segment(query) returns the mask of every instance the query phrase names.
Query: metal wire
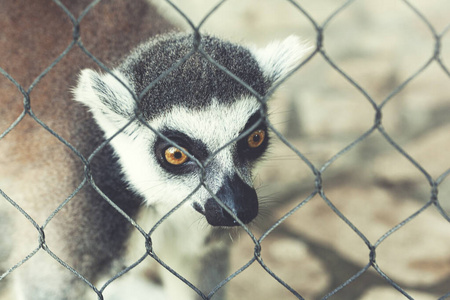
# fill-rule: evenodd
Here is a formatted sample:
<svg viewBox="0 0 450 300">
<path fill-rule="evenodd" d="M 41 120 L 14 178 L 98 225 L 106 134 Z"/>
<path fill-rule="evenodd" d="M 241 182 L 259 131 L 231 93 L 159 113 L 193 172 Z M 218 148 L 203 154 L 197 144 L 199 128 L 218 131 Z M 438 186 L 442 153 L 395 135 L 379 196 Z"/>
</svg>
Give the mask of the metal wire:
<svg viewBox="0 0 450 300">
<path fill-rule="evenodd" d="M 176 146 L 178 145 L 152 128 L 136 110 L 135 118 L 102 144 L 87 159 L 66 140 L 54 131 L 33 113 L 29 97 L 30 93 L 39 83 L 74 47 L 78 47 L 101 68 L 121 82 L 108 67 L 85 48 L 81 41 L 80 22 L 90 10 L 94 8 L 99 1 L 94 1 L 83 11 L 77 20 L 59 0 L 53 0 L 69 18 L 73 27 L 73 39 L 67 47 L 31 84 L 28 88 L 23 87 L 0 66 L 0 73 L 13 83 L 24 98 L 24 108 L 21 114 L 0 136 L 0 142 L 8 134 L 28 115 L 39 125 L 54 136 L 81 160 L 85 169 L 85 177 L 76 189 L 50 214 L 42 227 L 22 208 L 0 188 L 0 195 L 29 221 L 39 233 L 40 245 L 0 276 L 1 281 L 24 264 L 41 249 L 90 287 L 97 295 L 99 299 L 103 299 L 103 291 L 119 277 L 131 271 L 149 256 L 182 281 L 203 299 L 211 299 L 221 289 L 243 272 L 250 266 L 256 262 L 275 280 L 296 298 L 303 299 L 302 293 L 291 286 L 264 263 L 262 252 L 262 241 L 315 197 L 319 196 L 324 202 L 365 244 L 369 250 L 368 263 L 340 285 L 327 292 L 323 299 L 328 299 L 332 297 L 371 269 L 378 273 L 386 282 L 408 299 L 414 298 L 378 266 L 376 256 L 377 249 L 387 238 L 395 238 L 395 233 L 428 209 L 434 206 L 449 223 L 450 217 L 441 206 L 438 195 L 439 187 L 450 175 L 450 168 L 434 180 L 430 173 L 393 139 L 383 126 L 383 110 L 386 105 L 417 77 L 433 64 L 438 65 L 449 78 L 450 73 L 442 58 L 442 39 L 450 29 L 450 24 L 439 34 L 430 21 L 410 1 L 402 0 L 406 7 L 426 25 L 434 39 L 434 51 L 418 70 L 397 86 L 381 103 L 377 104 L 371 95 L 336 63 L 328 54 L 324 42 L 326 28 L 330 27 L 331 22 L 357 0 L 349 0 L 334 10 L 321 25 L 309 14 L 299 1 L 285 0 L 310 22 L 316 32 L 316 48 L 285 78 L 281 80 L 265 95 L 260 95 L 247 84 L 208 55 L 202 48 L 202 34 L 199 30 L 209 18 L 214 18 L 214 14 L 228 0 L 222 0 L 210 10 L 196 27 L 189 18 L 178 6 L 168 0 L 166 1 L 186 20 L 194 35 L 193 49 L 185 56 L 146 87 L 140 95 L 136 95 L 125 85 L 134 99 L 138 101 L 159 82 L 195 53 L 199 53 L 205 59 L 246 88 L 261 104 L 261 117 L 259 122 L 219 149 L 210 158 L 248 134 L 261 122 L 265 122 L 275 137 L 288 147 L 310 170 L 314 177 L 314 190 L 304 199 L 270 226 L 259 238 L 233 214 L 231 210 L 216 197 L 205 182 L 205 168 L 208 163 L 201 163 L 188 153 L 185 153 L 204 171 L 199 185 L 187 197 L 174 207 L 147 232 L 113 202 L 96 184 L 90 173 L 91 161 L 116 135 L 125 130 L 133 121 L 137 120 L 168 142 Z M 368 101 L 374 110 L 374 121 L 372 126 L 329 159 L 322 166 L 317 166 L 270 123 L 264 106 L 268 98 L 286 79 L 309 63 L 314 57 L 320 57 Z M 322 177 L 331 165 L 346 155 L 375 132 L 379 132 L 392 148 L 405 158 L 423 175 L 430 186 L 430 199 L 419 209 L 386 232 L 373 244 L 334 204 L 327 196 L 326 190 L 322 184 Z M 151 238 L 156 229 L 172 214 L 188 201 L 193 194 L 201 188 L 206 189 L 222 208 L 235 218 L 254 243 L 254 253 L 250 260 L 221 282 L 211 291 L 206 294 L 158 257 L 154 251 Z M 45 228 L 65 205 L 86 185 L 90 185 L 106 201 L 113 207 L 134 227 L 145 237 L 147 249 L 138 260 L 112 277 L 99 289 L 76 270 L 61 259 L 47 246 L 45 239 Z M 450 299 L 450 291 L 438 299 Z"/>
</svg>

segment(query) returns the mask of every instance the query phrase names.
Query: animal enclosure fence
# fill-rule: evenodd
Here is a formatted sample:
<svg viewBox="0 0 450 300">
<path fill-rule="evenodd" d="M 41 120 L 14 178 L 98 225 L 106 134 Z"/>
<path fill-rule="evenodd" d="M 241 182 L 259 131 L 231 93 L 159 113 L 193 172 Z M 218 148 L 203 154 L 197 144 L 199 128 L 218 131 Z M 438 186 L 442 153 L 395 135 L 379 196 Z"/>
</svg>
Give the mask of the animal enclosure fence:
<svg viewBox="0 0 450 300">
<path fill-rule="evenodd" d="M 211 291 L 201 291 L 155 254 L 152 249 L 151 234 L 182 205 L 190 199 L 184 200 L 165 216 L 148 233 L 104 195 L 105 200 L 115 207 L 148 241 L 146 255 L 109 280 L 103 287 L 97 287 L 56 255 L 45 243 L 45 230 L 59 210 L 70 201 L 84 185 L 91 185 L 98 190 L 87 171 L 85 179 L 69 198 L 61 200 L 61 206 L 52 213 L 44 224 L 39 224 L 0 187 L 0 204 L 14 207 L 35 227 L 40 237 L 35 250 L 21 260 L 1 271 L 0 284 L 38 252 L 45 251 L 76 277 L 90 286 L 100 299 L 105 288 L 144 260 L 152 258 L 193 289 L 204 299 L 214 298 L 214 294 L 224 286 L 231 286 L 242 280 L 258 265 L 282 291 L 282 297 L 297 299 L 372 299 L 368 289 L 375 287 L 387 288 L 390 298 L 374 292 L 381 299 L 450 299 L 450 290 L 448 245 L 450 222 L 449 162 L 447 154 L 435 154 L 430 149 L 448 149 L 450 112 L 448 91 L 450 72 L 446 63 L 450 26 L 448 16 L 443 27 L 438 30 L 434 19 L 428 17 L 411 0 L 395 1 L 402 11 L 412 16 L 428 38 L 430 50 L 408 73 L 386 79 L 384 89 L 388 91 L 383 95 L 376 90 L 371 92 L 347 71 L 352 53 L 335 58 L 327 43 L 340 43 L 332 39 L 333 27 L 352 7 L 372 1 L 349 0 L 333 6 L 321 23 L 317 21 L 305 4 L 300 1 L 286 1 L 286 6 L 311 27 L 314 34 L 309 53 L 285 81 L 292 85 L 301 84 L 304 91 L 311 87 L 301 77 L 316 77 L 311 80 L 324 89 L 335 80 L 342 82 L 334 91 L 345 90 L 341 94 L 337 93 L 333 98 L 351 97 L 358 105 L 343 109 L 353 111 L 345 116 L 357 114 L 371 120 L 331 147 L 332 151 L 324 153 L 324 159 L 315 157 L 314 150 L 325 145 L 322 140 L 314 147 L 305 146 L 317 132 L 323 138 L 333 139 L 331 134 L 311 128 L 318 124 L 317 115 L 306 120 L 298 119 L 298 114 L 308 114 L 308 107 L 295 101 L 303 96 L 308 102 L 320 101 L 319 97 L 310 96 L 305 92 L 296 90 L 288 108 L 294 112 L 284 129 L 280 129 L 266 114 L 264 118 L 276 144 L 275 149 L 281 148 L 288 152 L 288 164 L 280 163 L 281 172 L 291 172 L 294 165 L 308 175 L 304 178 L 294 172 L 289 184 L 280 183 L 280 191 L 272 197 L 280 203 L 276 213 L 263 222 L 268 226 L 260 233 L 245 226 L 243 235 L 250 240 L 251 258 L 245 262 L 236 257 L 231 274 Z M 0 144 L 5 136 L 12 133 L 22 120 L 30 117 L 72 151 L 89 171 L 91 159 L 106 145 L 102 145 L 89 157 L 85 157 L 74 147 L 33 113 L 32 90 L 74 48 L 78 47 L 104 70 L 108 72 L 108 67 L 85 48 L 80 23 L 99 1 L 94 1 L 76 18 L 59 0 L 54 1 L 73 24 L 73 41 L 26 89 L 0 66 L 0 71 L 5 78 L 14 84 L 24 100 L 23 113 L 7 128 L 0 128 Z M 420 260 L 406 261 L 411 265 L 426 264 L 425 268 L 417 268 L 424 275 L 434 261 L 437 274 L 427 282 L 415 279 L 405 280 L 409 267 L 399 268 L 404 273 L 399 275 L 388 265 L 394 260 L 407 259 L 407 253 L 389 257 L 383 249 L 393 240 L 402 239 L 402 232 L 429 218 L 440 220 L 434 226 L 413 234 L 414 239 L 404 239 L 402 249 L 420 248 L 432 230 L 440 231 L 438 246 L 442 251 L 428 253 Z M 413 136 L 405 137 L 402 132 L 390 123 L 390 118 L 396 118 L 388 108 L 400 102 L 415 104 L 401 106 L 397 112 L 418 104 L 409 88 L 422 77 L 429 77 L 429 69 L 437 69 L 444 84 L 437 86 L 447 92 L 436 96 L 431 91 L 421 94 L 425 103 L 437 98 L 442 102 L 434 103 L 433 118 L 424 120 L 418 119 L 403 123 L 407 125 L 418 123 Z M 202 27 L 232 1 L 219 1 L 196 26 L 180 7 L 168 1 L 172 9 L 183 18 L 195 37 L 194 48 L 190 54 L 200 53 L 213 64 L 247 88 L 263 103 L 268 99 L 259 95 L 238 78 L 201 51 Z M 329 278 L 317 290 L 311 291 L 298 281 L 304 280 L 310 284 L 311 280 L 301 277 L 307 261 L 315 257 L 324 265 L 326 271 L 312 274 Z M 271 260 L 264 243 L 276 236 L 271 246 L 277 256 L 290 256 L 295 272 L 285 272 L 277 267 L 276 259 Z M 379 218 L 388 217 L 389 228 L 379 227 L 374 234 L 373 227 L 379 226 L 379 221 L 364 223 L 357 216 L 366 217 L 365 210 L 378 210 L 381 201 L 382 207 Z M 361 169 L 371 164 L 370 173 L 376 172 L 375 186 L 354 189 L 365 174 Z M 307 68 L 316 61 L 321 61 L 323 67 L 335 74 L 323 80 Z M 331 126 L 340 127 L 339 112 L 324 117 Z M 322 216 L 333 220 L 323 229 L 313 220 Z M 418 160 L 417 155 L 431 160 L 446 159 L 437 162 L 438 168 Z M 377 147 L 381 142 L 384 148 L 374 152 L 366 151 L 364 147 Z M 427 133 L 442 132 L 436 139 L 426 140 Z M 357 61 L 359 70 L 369 67 L 362 58 Z M 419 108 L 406 110 L 404 114 L 420 115 Z M 326 241 L 314 235 L 323 235 L 328 239 L 334 238 L 327 231 L 335 233 L 335 241 Z M 297 256 L 301 256 L 301 248 L 310 253 L 299 263 Z M 340 237 L 333 227 L 344 230 L 349 238 Z M 383 38 L 389 46 L 391 31 L 386 31 Z M 251 295 L 257 295 L 248 281 L 244 281 Z M 344 162 L 352 155 L 359 155 L 359 159 L 348 163 Z M 354 24 L 346 28 L 351 36 L 355 31 Z M 329 101 L 320 104 L 332 106 L 332 112 L 337 106 Z M 354 39 L 344 34 L 335 39 Z M 429 144 L 430 148 L 418 149 L 420 144 Z M 397 209 L 402 213 L 398 216 L 389 214 Z M 163 73 L 159 80 L 169 73 L 176 65 Z M 388 29 L 403 25 L 389 23 Z M 375 65 L 381 68 L 385 67 L 376 60 Z M 358 254 L 351 254 L 354 244 Z M 324 113 L 326 108 L 320 107 L 318 113 Z M 287 249 L 295 249 L 292 253 L 283 253 Z M 277 239 L 290 242 L 280 244 Z M 417 201 L 404 200 L 407 196 Z M 397 159 L 404 163 L 396 166 Z M 380 264 L 380 251 L 384 256 Z M 412 178 L 403 173 L 413 173 Z M 286 247 L 276 248 L 277 243 Z M 277 91 L 277 85 L 269 93 Z M 260 295 L 251 299 L 263 299 Z M 442 10 L 450 8 L 443 4 Z M 380 194 L 376 190 L 388 191 Z M 378 75 L 371 73 L 367 78 Z M 346 106 L 347 102 L 337 103 Z M 396 170 L 404 167 L 406 171 Z M 408 141 L 414 141 L 411 147 Z"/>
</svg>

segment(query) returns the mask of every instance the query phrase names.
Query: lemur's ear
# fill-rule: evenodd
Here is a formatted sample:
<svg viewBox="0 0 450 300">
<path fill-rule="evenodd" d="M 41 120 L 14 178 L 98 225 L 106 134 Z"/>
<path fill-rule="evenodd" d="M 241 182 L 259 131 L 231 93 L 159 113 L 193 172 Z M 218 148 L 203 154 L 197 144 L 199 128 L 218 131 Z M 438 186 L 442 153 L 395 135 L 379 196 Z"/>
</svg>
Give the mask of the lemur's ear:
<svg viewBox="0 0 450 300">
<path fill-rule="evenodd" d="M 101 74 L 89 69 L 86 69 L 81 72 L 78 83 L 74 91 L 75 100 L 84 104 L 89 107 L 97 122 L 107 134 L 110 130 L 116 131 L 124 126 L 133 118 L 136 105 L 135 101 L 129 89 L 125 85 L 131 88 L 126 78 L 118 72 L 113 73 L 120 81 L 109 73 Z"/>
<path fill-rule="evenodd" d="M 265 76 L 275 84 L 276 83 L 287 75 L 298 65 L 308 50 L 308 46 L 301 42 L 300 38 L 296 36 L 290 36 L 281 41 L 273 41 L 263 48 L 250 47 L 251 51 L 260 65 L 263 71 Z"/>
</svg>

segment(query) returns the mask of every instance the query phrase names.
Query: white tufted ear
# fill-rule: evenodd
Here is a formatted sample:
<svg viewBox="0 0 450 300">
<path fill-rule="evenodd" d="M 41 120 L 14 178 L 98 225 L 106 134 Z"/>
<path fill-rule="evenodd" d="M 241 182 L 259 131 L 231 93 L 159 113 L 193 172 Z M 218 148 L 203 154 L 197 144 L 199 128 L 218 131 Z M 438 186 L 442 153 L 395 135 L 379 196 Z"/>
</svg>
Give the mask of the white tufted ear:
<svg viewBox="0 0 450 300">
<path fill-rule="evenodd" d="M 300 38 L 296 36 L 290 36 L 281 41 L 273 41 L 263 48 L 250 47 L 251 51 L 260 65 L 263 71 L 265 76 L 275 84 L 275 83 L 283 78 L 297 66 L 308 50 L 308 46 L 301 42 Z"/>
<path fill-rule="evenodd" d="M 119 81 L 109 73 L 101 74 L 89 69 L 86 69 L 81 72 L 78 83 L 74 90 L 75 100 L 89 107 L 96 121 L 105 132 L 108 135 L 115 132 L 127 124 L 134 116 L 134 112 L 136 105 L 135 101 L 129 90 L 132 90 L 128 81 L 119 71 L 114 71 L 114 75 L 121 80 Z M 130 88 L 128 89 L 123 85 L 125 84 Z"/>
</svg>

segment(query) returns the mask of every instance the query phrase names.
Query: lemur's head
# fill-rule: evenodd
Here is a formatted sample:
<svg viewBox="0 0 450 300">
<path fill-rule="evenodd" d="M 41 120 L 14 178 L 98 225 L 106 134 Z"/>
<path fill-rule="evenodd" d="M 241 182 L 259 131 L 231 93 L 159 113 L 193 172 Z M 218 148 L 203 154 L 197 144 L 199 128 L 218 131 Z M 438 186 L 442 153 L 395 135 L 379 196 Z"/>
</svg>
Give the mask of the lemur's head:
<svg viewBox="0 0 450 300">
<path fill-rule="evenodd" d="M 110 141 L 118 156 L 126 179 L 134 190 L 145 198 L 148 204 L 166 203 L 173 206 L 188 197 L 192 208 L 205 216 L 208 223 L 214 226 L 231 226 L 239 224 L 215 199 L 220 199 L 244 224 L 251 221 L 258 215 L 258 200 L 252 181 L 252 170 L 255 163 L 266 151 L 269 135 L 264 119 L 265 106 L 245 87 L 197 52 L 187 57 L 192 52 L 194 37 L 189 34 L 170 34 L 150 41 L 140 46 L 113 71 L 114 75 L 97 73 L 91 70 L 84 70 L 75 91 L 76 100 L 90 107 L 96 121 L 108 137 L 115 135 L 119 130 L 127 126 Z M 202 36 L 200 49 L 244 82 L 262 97 L 275 83 L 296 67 L 305 49 L 296 37 L 290 37 L 280 42 L 274 42 L 261 49 L 243 47 L 209 36 Z"/>
</svg>

